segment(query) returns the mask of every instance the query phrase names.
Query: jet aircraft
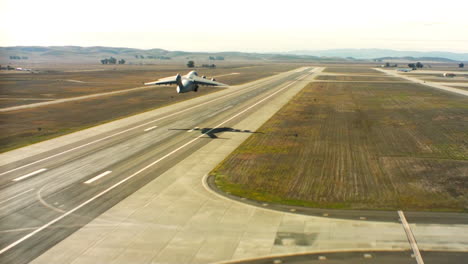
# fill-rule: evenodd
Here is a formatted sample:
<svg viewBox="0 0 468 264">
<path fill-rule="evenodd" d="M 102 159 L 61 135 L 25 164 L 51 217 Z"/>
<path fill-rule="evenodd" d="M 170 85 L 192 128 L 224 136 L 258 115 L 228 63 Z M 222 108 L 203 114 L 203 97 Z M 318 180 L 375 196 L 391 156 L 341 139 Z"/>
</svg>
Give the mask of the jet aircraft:
<svg viewBox="0 0 468 264">
<path fill-rule="evenodd" d="M 412 70 L 413 69 L 408 69 L 404 68 L 406 69 L 397 69 L 398 71 L 405 72 L 411 72 Z"/>
<path fill-rule="evenodd" d="M 152 82 L 145 83 L 145 85 L 166 85 L 177 84 L 177 93 L 184 93 L 192 91 L 197 92 L 200 85 L 213 86 L 227 86 L 227 85 L 216 81 L 214 78 L 208 79 L 205 76 L 199 77 L 197 71 L 191 71 L 182 77 L 179 73 L 175 76 L 170 77 L 162 78 L 156 81 Z"/>
</svg>

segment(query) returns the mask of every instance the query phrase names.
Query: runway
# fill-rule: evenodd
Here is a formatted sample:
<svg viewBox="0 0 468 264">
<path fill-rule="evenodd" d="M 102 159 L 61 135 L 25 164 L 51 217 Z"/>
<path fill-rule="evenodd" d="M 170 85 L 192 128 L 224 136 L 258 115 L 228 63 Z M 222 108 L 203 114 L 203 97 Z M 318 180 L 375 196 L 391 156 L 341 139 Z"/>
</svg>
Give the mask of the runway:
<svg viewBox="0 0 468 264">
<path fill-rule="evenodd" d="M 216 128 L 233 126 L 269 100 L 282 94 L 293 86 L 304 85 L 301 80 L 311 74 L 310 72 L 292 71 L 244 85 L 233 87 L 213 94 L 133 117 L 89 130 L 76 133 L 77 141 L 73 141 L 74 135 L 70 135 L 0 155 L 2 163 L 0 170 L 0 217 L 1 223 L 0 260 L 10 263 L 27 263 L 152 180 L 207 143 L 212 139 L 206 135 L 189 131 L 196 127 L 206 128 L 207 135 Z M 231 133 L 250 133 L 247 131 L 235 131 Z"/>
<path fill-rule="evenodd" d="M 366 254 L 380 250 L 404 251 L 406 258 L 411 260 L 415 242 L 418 250 L 445 250 L 466 252 L 468 248 L 467 224 L 458 218 L 455 222 L 433 221 L 414 223 L 411 214 L 401 212 L 407 221 L 403 225 L 397 212 L 385 219 L 374 219 L 355 214 L 342 219 L 332 218 L 334 213 L 317 215 L 275 208 L 268 204 L 250 205 L 218 194 L 208 187 L 206 175 L 210 171 L 319 73 L 322 68 L 303 68 L 278 75 L 128 118 L 1 155 L 0 184 L 1 230 L 0 263 L 155 263 L 207 263 L 235 260 L 250 260 L 254 258 L 306 252 L 310 253 L 336 250 L 341 252 L 356 251 Z"/>
</svg>

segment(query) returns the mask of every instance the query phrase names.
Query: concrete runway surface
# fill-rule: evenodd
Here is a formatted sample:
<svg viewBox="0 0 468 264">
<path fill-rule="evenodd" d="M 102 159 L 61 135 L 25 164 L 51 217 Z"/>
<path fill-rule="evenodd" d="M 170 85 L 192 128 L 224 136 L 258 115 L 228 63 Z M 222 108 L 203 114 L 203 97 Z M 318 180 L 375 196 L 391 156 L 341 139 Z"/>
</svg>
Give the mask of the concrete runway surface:
<svg viewBox="0 0 468 264">
<path fill-rule="evenodd" d="M 450 222 L 413 224 L 405 212 L 394 212 L 395 221 L 372 221 L 356 215 L 356 219 L 331 219 L 328 215 L 314 216 L 270 209 L 268 204 L 253 205 L 231 199 L 217 193 L 208 187 L 206 174 L 285 104 L 323 69 L 302 68 L 201 97 L 5 153 L 0 155 L 0 263 L 141 263 L 208 263 L 306 252 L 310 253 L 334 250 L 353 251 L 404 250 L 412 253 L 416 264 L 423 260 L 419 250 L 468 251 L 468 223 Z"/>
</svg>

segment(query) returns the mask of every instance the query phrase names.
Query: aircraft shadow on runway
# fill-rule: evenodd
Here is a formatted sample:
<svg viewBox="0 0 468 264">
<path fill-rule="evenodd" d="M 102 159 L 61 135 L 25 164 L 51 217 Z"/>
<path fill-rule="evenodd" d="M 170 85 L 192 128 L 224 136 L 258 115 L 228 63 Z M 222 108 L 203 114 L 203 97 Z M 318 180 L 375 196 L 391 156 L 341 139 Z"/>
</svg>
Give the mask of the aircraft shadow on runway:
<svg viewBox="0 0 468 264">
<path fill-rule="evenodd" d="M 244 130 L 236 129 L 228 127 L 222 127 L 218 128 L 204 128 L 184 129 L 168 129 L 170 130 L 174 130 L 193 131 L 199 131 L 203 134 L 205 134 L 211 138 L 214 139 L 219 139 L 219 137 L 215 134 L 220 133 L 227 132 L 244 133 L 248 133 L 263 134 L 263 132 L 253 132 L 249 130 Z"/>
</svg>

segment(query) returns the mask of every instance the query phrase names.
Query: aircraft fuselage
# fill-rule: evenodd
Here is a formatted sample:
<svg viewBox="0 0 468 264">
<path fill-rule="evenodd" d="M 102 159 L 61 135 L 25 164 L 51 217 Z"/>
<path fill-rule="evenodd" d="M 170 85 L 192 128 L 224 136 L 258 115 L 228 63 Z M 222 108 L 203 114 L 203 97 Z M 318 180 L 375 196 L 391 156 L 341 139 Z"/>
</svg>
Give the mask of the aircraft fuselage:
<svg viewBox="0 0 468 264">
<path fill-rule="evenodd" d="M 176 89 L 177 93 L 184 93 L 193 91 L 196 92 L 198 91 L 198 85 L 193 82 L 195 81 L 192 80 L 194 76 L 198 76 L 197 72 L 196 71 L 192 71 L 187 74 L 183 76 L 180 76 L 180 80 L 179 82 L 179 77 L 175 78 L 177 79 L 177 87 Z"/>
</svg>

